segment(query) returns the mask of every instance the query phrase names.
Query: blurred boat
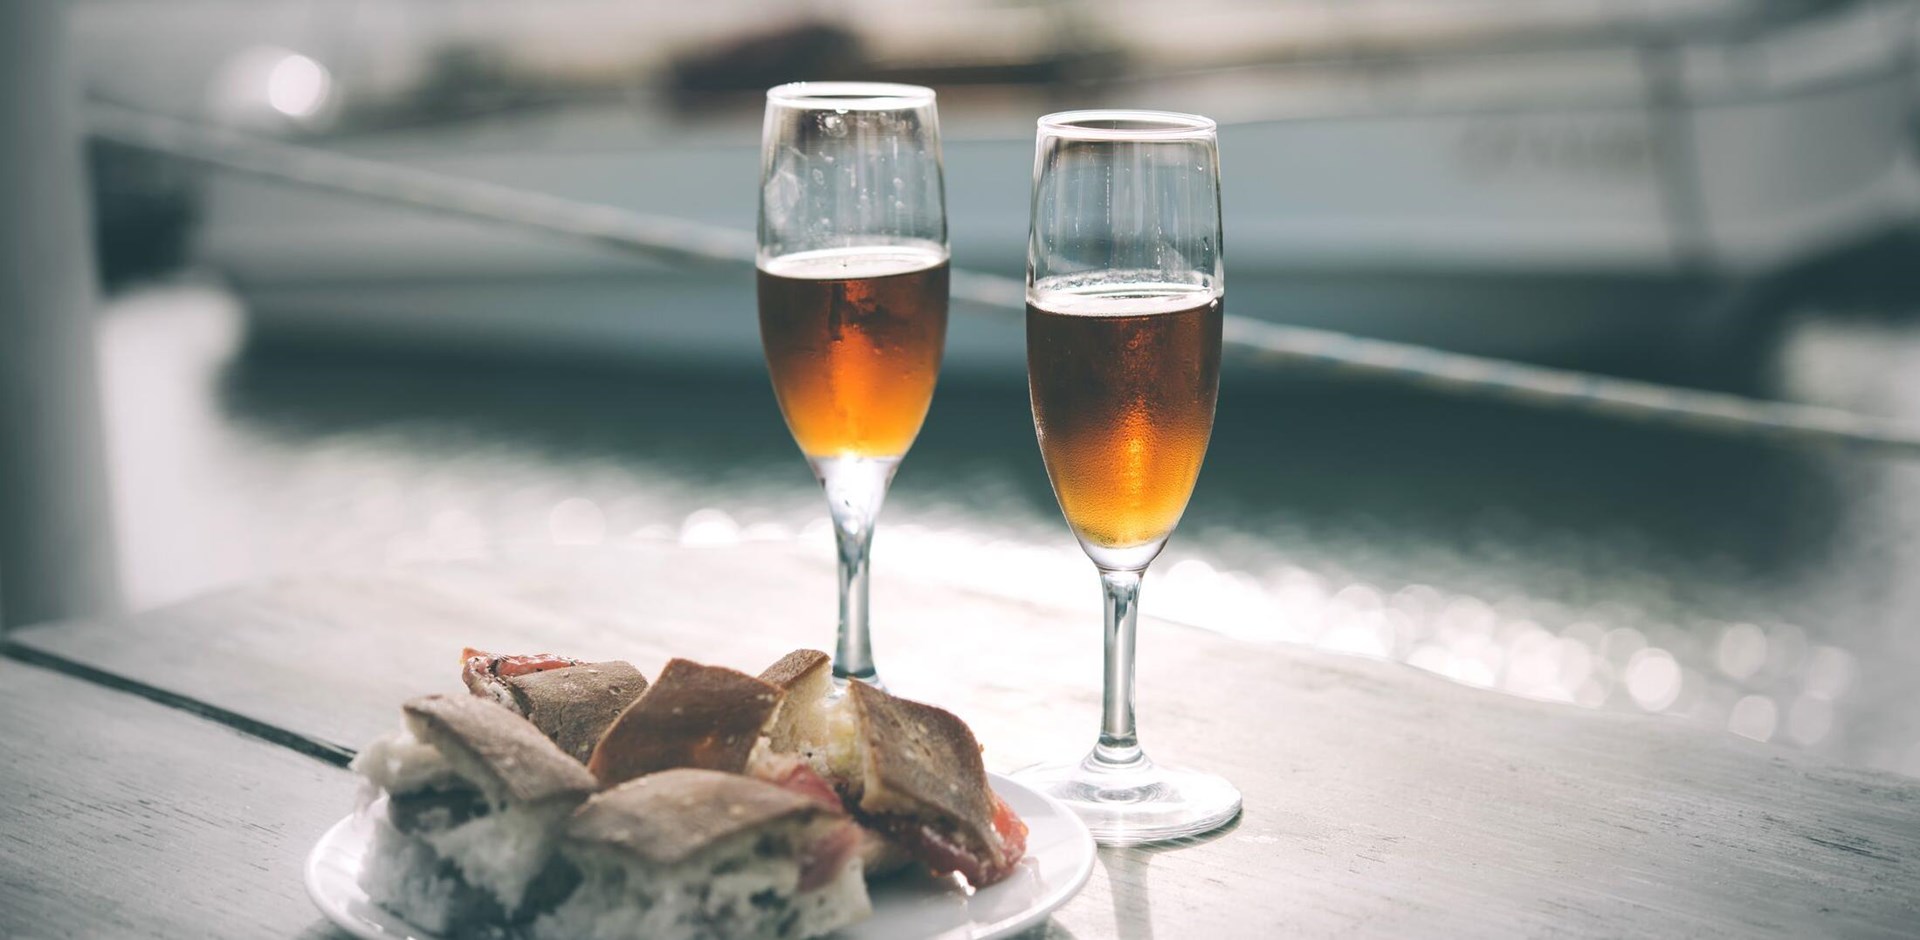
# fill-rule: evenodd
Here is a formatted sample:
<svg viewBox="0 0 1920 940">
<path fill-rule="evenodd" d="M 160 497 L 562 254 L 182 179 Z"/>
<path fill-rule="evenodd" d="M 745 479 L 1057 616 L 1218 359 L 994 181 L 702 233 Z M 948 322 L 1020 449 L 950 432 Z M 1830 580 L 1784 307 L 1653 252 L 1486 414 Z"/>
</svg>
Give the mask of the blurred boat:
<svg viewBox="0 0 1920 940">
<path fill-rule="evenodd" d="M 1091 85 L 943 87 L 954 264 L 1015 277 L 1022 271 L 1033 115 L 1062 106 L 1138 105 L 1204 111 L 1221 117 L 1234 313 L 1493 355 L 1614 368 L 1710 357 L 1757 317 L 1769 282 L 1911 224 L 1920 196 L 1913 155 L 1915 7 L 1906 3 L 1675 4 L 1665 15 L 1594 20 L 1480 16 L 1508 4 L 1463 4 L 1453 23 L 1431 15 L 1418 30 L 1396 20 L 1310 48 L 1295 40 L 1284 65 L 1220 25 L 1229 52 L 1244 59 L 1189 69 L 1154 68 L 1151 41 L 1135 69 Z M 245 178 L 210 178 L 195 253 L 242 289 L 261 337 L 453 347 L 635 352 L 723 359 L 757 358 L 749 279 L 652 267 L 593 248 Z M 757 107 L 705 106 L 716 72 L 711 55 L 660 96 L 512 110 L 489 120 L 375 131 L 359 115 L 397 114 L 406 91 L 358 90 L 341 71 L 332 131 L 304 136 L 331 149 L 435 172 L 751 231 L 757 168 Z M 1009 322 L 958 320 L 952 367 L 1018 370 L 1020 331 Z"/>
</svg>

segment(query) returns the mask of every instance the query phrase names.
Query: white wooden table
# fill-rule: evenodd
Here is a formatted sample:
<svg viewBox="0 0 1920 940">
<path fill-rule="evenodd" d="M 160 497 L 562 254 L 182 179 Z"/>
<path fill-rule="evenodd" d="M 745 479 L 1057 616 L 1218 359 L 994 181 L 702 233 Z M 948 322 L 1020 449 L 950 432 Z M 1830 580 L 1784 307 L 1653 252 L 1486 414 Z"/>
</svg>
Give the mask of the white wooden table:
<svg viewBox="0 0 1920 940">
<path fill-rule="evenodd" d="M 1241 641 L 1153 620 L 1149 594 L 1141 642 L 1141 729 L 1150 754 L 1219 771 L 1243 788 L 1246 812 L 1230 829 L 1191 844 L 1103 850 L 1092 882 L 1047 926 L 1046 936 L 1145 938 L 1311 935 L 1532 936 L 1895 936 L 1920 934 L 1920 779 L 1836 767 L 1672 719 L 1593 712 L 1472 690 L 1403 666 Z M 304 897 L 298 870 L 309 845 L 353 803 L 355 783 L 337 760 L 395 723 L 400 700 L 455 687 L 461 646 L 629 659 L 650 673 L 672 654 L 754 670 L 794 646 L 829 644 L 832 576 L 827 559 L 788 543 L 705 549 L 639 545 L 353 577 L 314 577 L 255 586 L 115 622 L 50 624 L 13 632 L 0 678 L 9 718 L 0 724 L 0 936 L 330 936 Z M 1098 628 L 1093 621 L 976 592 L 880 578 L 875 586 L 877 654 L 895 691 L 950 707 L 974 724 L 995 770 L 1084 749 L 1097 722 Z"/>
</svg>

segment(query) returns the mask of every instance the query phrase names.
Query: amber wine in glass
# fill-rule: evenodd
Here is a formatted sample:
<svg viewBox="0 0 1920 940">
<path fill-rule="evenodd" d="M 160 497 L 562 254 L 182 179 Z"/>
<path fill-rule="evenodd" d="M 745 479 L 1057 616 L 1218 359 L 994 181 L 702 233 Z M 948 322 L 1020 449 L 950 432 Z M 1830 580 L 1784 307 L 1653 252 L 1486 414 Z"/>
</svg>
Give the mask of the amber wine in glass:
<svg viewBox="0 0 1920 940">
<path fill-rule="evenodd" d="M 1050 115 L 1039 122 L 1029 253 L 1026 327 L 1031 405 L 1041 454 L 1066 522 L 1099 572 L 1105 603 L 1105 665 L 1102 728 L 1093 749 L 1082 759 L 1033 767 L 1015 775 L 1072 806 L 1103 845 L 1158 841 L 1208 832 L 1235 818 L 1242 804 L 1238 790 L 1216 775 L 1155 764 L 1138 744 L 1133 707 L 1136 622 L 1141 577 L 1175 528 L 1191 496 L 1211 436 L 1218 390 L 1224 295 L 1215 125 L 1203 116 L 1141 111 L 1082 111 Z"/>
<path fill-rule="evenodd" d="M 788 428 L 826 491 L 838 549 L 840 613 L 833 675 L 878 684 L 868 626 L 868 559 L 874 525 L 895 470 L 918 434 L 930 404 L 944 348 L 948 301 L 948 256 L 938 124 L 933 91 L 924 87 L 879 83 L 829 82 L 787 84 L 770 89 L 763 136 L 757 287 L 761 335 L 774 391 Z"/>
</svg>

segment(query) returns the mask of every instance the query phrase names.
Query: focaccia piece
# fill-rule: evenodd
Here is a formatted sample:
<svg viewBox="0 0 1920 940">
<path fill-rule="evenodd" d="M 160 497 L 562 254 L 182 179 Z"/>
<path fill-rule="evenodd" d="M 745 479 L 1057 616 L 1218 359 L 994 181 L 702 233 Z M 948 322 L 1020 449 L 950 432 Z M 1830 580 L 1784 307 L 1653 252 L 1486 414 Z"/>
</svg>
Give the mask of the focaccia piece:
<svg viewBox="0 0 1920 940">
<path fill-rule="evenodd" d="M 582 879 L 568 900 L 534 924 L 534 937 L 573 940 L 693 940 L 697 938 L 799 940 L 824 934 L 868 916 L 870 908 L 856 846 L 859 837 L 853 822 L 837 809 L 761 780 L 705 770 L 675 769 L 632 780 L 592 798 L 569 819 L 561 849 Z"/>
<path fill-rule="evenodd" d="M 385 813 L 375 819 L 376 842 L 361 881 L 375 901 L 437 931 L 461 936 L 529 919 L 559 900 L 564 873 L 556 869 L 554 846 L 563 820 L 597 788 L 588 771 L 519 715 L 486 699 L 458 695 L 420 697 L 404 704 L 405 729 L 373 742 L 356 757 L 352 768 L 386 796 Z"/>
<path fill-rule="evenodd" d="M 583 799 L 597 789 L 593 776 L 528 721 L 493 703 L 469 696 L 432 695 L 409 700 L 402 708 L 414 737 L 444 754 L 460 775 L 476 783 L 496 805 L 537 803 L 552 799 Z"/>
</svg>

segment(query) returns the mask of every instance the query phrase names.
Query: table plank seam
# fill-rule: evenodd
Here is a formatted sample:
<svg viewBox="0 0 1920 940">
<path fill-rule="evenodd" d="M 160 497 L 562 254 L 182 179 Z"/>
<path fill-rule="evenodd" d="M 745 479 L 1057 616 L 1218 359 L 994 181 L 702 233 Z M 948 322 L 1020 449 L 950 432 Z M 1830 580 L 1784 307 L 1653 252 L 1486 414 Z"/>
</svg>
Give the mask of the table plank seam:
<svg viewBox="0 0 1920 940">
<path fill-rule="evenodd" d="M 184 712 L 224 725 L 250 737 L 297 752 L 335 767 L 346 768 L 357 752 L 353 749 L 273 725 L 230 710 L 71 659 L 8 640 L 0 648 L 0 656 L 25 665 L 50 670 L 87 683 L 140 697 L 165 707 Z"/>
</svg>

